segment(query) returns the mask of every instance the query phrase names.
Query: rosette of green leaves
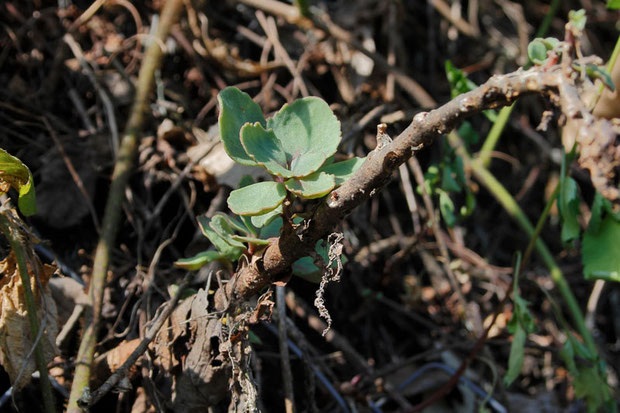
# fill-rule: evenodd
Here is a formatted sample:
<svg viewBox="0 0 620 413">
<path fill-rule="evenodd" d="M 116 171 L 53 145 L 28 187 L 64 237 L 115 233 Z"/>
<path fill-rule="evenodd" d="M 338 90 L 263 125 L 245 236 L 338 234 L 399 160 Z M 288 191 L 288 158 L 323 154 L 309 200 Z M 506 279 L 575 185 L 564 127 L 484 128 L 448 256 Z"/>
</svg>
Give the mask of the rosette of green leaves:
<svg viewBox="0 0 620 413">
<path fill-rule="evenodd" d="M 213 261 L 219 261 L 229 265 L 237 260 L 250 245 L 255 248 L 270 244 L 268 239 L 278 236 L 282 225 L 282 217 L 275 217 L 260 228 L 256 228 L 249 219 L 242 219 L 222 213 L 217 213 L 211 218 L 204 216 L 198 217 L 199 226 L 202 232 L 212 243 L 215 249 L 201 252 L 190 258 L 181 259 L 175 262 L 175 266 L 190 270 L 196 270 Z"/>
<path fill-rule="evenodd" d="M 271 118 L 265 119 L 258 105 L 245 93 L 234 87 L 230 87 L 221 91 L 218 96 L 220 107 L 219 125 L 221 138 L 227 153 L 234 161 L 243 165 L 262 167 L 275 177 L 274 181 L 254 183 L 233 191 L 228 198 L 229 208 L 235 213 L 242 216 L 260 216 L 270 213 L 280 206 L 288 192 L 306 199 L 318 198 L 324 196 L 345 180 L 362 165 L 364 159 L 354 158 L 346 161 L 334 163 L 333 158 L 341 138 L 340 124 L 326 102 L 316 97 L 307 97 L 285 105 Z"/>
</svg>

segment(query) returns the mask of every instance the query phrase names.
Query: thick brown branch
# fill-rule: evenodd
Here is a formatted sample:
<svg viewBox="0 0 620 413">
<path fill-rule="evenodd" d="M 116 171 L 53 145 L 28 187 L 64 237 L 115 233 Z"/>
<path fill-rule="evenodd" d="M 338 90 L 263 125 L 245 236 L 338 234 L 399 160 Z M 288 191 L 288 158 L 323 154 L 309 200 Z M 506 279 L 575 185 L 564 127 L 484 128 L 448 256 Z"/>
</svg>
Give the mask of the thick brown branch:
<svg viewBox="0 0 620 413">
<path fill-rule="evenodd" d="M 547 94 L 556 91 L 562 75 L 558 67 L 544 72 L 540 69 L 521 70 L 507 75 L 494 76 L 481 86 L 471 92 L 461 95 L 442 106 L 429 112 L 422 112 L 417 114 L 410 125 L 392 142 L 369 154 L 367 160 L 357 172 L 341 186 L 330 194 L 316 209 L 311 218 L 295 230 L 284 231 L 280 238 L 266 249 L 262 257 L 242 267 L 228 284 L 218 290 L 215 301 L 217 310 L 221 310 L 236 302 L 245 301 L 267 285 L 288 275 L 292 263 L 309 252 L 318 240 L 326 236 L 348 214 L 355 208 L 370 198 L 387 184 L 396 168 L 412 156 L 414 152 L 433 142 L 436 137 L 448 132 L 466 118 L 487 109 L 509 105 L 519 97 L 530 94 Z"/>
</svg>

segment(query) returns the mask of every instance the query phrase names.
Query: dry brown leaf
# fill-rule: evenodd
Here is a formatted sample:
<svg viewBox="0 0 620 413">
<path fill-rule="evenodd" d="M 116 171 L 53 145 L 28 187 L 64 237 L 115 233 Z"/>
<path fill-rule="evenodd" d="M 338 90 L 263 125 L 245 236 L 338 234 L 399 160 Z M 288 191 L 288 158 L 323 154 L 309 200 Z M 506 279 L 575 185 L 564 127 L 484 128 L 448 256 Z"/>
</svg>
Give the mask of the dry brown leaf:
<svg viewBox="0 0 620 413">
<path fill-rule="evenodd" d="M 142 340 L 139 339 L 133 339 L 133 340 L 121 342 L 118 346 L 107 352 L 106 356 L 106 360 L 111 373 L 114 373 L 129 357 L 138 346 Z"/>
<path fill-rule="evenodd" d="M 6 370 L 15 389 L 18 390 L 28 383 L 32 374 L 36 369 L 34 358 L 31 354 L 34 341 L 30 331 L 30 327 L 21 278 L 16 263 L 15 255 L 12 251 L 4 260 L 0 261 L 0 272 L 2 276 L 0 283 L 0 363 Z M 46 360 L 51 360 L 56 353 L 55 339 L 58 332 L 56 307 L 48 286 L 49 280 L 55 271 L 55 267 L 37 262 L 38 269 L 34 272 L 39 276 L 40 283 L 36 280 L 31 267 L 28 268 L 31 281 L 31 287 L 33 291 L 39 324 L 44 330 L 40 340 L 43 344 L 44 352 Z"/>
</svg>

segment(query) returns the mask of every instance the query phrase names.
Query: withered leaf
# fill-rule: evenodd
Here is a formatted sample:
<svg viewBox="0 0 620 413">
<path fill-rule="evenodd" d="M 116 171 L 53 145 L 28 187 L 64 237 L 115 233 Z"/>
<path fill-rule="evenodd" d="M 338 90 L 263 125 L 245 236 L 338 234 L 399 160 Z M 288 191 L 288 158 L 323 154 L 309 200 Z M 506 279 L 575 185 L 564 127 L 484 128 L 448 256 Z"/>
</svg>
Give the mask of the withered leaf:
<svg viewBox="0 0 620 413">
<path fill-rule="evenodd" d="M 21 279 L 16 262 L 15 254 L 11 252 L 4 260 L 0 261 L 0 272 L 3 276 L 0 280 L 0 363 L 8 373 L 15 390 L 20 389 L 28 383 L 32 374 L 36 369 L 34 357 L 28 358 L 34 342 L 31 332 Z M 31 285 L 35 299 L 39 324 L 44 330 L 40 340 L 43 345 L 45 358 L 50 361 L 57 352 L 55 338 L 58 332 L 57 319 L 57 310 L 48 285 L 50 279 L 56 268 L 49 265 L 41 265 L 37 260 L 35 272 L 29 265 L 28 271 L 30 275 Z M 38 274 L 39 282 L 34 277 Z"/>
</svg>

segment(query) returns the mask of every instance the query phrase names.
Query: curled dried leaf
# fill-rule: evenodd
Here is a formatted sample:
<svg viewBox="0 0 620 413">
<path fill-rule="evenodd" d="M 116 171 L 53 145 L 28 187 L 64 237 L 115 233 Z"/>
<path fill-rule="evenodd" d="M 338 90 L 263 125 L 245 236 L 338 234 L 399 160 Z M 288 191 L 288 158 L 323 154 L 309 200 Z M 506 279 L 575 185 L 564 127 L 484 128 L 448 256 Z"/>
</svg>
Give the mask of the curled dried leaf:
<svg viewBox="0 0 620 413">
<path fill-rule="evenodd" d="M 0 282 L 0 363 L 8 373 L 15 390 L 22 388 L 29 382 L 31 375 L 36 369 L 34 358 L 29 356 L 34 344 L 34 339 L 31 334 L 22 282 L 14 253 L 12 251 L 4 260 L 0 261 L 0 272 L 3 276 Z M 55 270 L 54 266 L 40 264 L 37 260 L 35 271 L 30 265 L 28 271 L 37 309 L 37 317 L 43 332 L 40 340 L 43 344 L 45 358 L 50 361 L 57 352 L 55 339 L 58 332 L 56 307 L 48 283 Z"/>
</svg>

